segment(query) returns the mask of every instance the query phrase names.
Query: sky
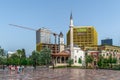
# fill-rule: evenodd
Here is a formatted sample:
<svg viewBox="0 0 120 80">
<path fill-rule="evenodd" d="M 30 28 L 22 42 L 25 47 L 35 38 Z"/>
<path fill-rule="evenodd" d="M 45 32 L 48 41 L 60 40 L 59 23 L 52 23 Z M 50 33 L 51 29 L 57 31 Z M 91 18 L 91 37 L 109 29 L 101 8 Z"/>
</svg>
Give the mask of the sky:
<svg viewBox="0 0 120 80">
<path fill-rule="evenodd" d="M 72 10 L 74 25 L 77 26 L 94 26 L 96 30 L 98 33 L 98 44 L 101 44 L 101 40 L 107 38 L 112 38 L 113 40 L 113 44 L 117 46 L 120 46 L 120 21 L 120 0 L 0 0 L 0 46 L 6 50 L 9 51 L 15 51 L 15 50 L 24 48 L 26 51 L 27 55 L 30 55 L 32 51 L 36 49 L 36 33 L 33 31 L 23 29 L 11 26 L 8 24 L 14 24 L 18 25 L 35 29 L 38 29 L 44 27 L 49 29 L 53 31 L 53 32 L 60 33 L 60 31 L 62 31 L 64 35 L 65 41 L 66 44 L 66 34 L 69 28 L 70 20 L 70 14 Z"/>
</svg>

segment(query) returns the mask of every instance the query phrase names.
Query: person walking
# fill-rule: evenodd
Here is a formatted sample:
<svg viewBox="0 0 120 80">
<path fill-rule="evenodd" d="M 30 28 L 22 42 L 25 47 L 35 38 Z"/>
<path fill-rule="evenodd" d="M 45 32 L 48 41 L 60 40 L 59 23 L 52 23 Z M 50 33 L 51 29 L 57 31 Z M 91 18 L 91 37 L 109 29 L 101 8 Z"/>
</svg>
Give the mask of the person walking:
<svg viewBox="0 0 120 80">
<path fill-rule="evenodd" d="M 24 72 L 24 66 L 22 64 L 21 69 L 22 67 L 22 72 Z"/>
</svg>

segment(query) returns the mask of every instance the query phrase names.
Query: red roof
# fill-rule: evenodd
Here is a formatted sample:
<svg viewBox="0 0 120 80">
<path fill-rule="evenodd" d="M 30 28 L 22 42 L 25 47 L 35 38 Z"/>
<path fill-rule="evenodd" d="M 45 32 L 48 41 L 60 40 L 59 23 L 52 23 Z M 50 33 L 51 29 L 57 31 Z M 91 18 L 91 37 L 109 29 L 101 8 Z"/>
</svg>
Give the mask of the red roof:
<svg viewBox="0 0 120 80">
<path fill-rule="evenodd" d="M 70 51 L 63 51 L 59 53 L 53 53 L 50 55 L 55 56 L 70 56 Z"/>
</svg>

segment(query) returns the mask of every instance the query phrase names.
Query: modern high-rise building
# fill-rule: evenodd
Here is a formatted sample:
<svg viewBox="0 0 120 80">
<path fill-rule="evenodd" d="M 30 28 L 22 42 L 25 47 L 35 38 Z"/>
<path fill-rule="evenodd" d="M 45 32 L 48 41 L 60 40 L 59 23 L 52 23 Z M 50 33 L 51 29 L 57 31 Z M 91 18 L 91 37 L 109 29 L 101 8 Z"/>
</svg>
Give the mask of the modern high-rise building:
<svg viewBox="0 0 120 80">
<path fill-rule="evenodd" d="M 51 33 L 50 35 L 51 31 L 45 28 L 41 28 L 37 30 L 36 33 L 36 44 L 43 43 L 50 44 L 50 39 Z"/>
<path fill-rule="evenodd" d="M 73 26 L 73 44 L 78 46 L 81 47 L 90 47 L 97 46 L 98 42 L 98 36 L 97 32 L 93 26 Z M 70 45 L 70 29 L 67 34 L 67 45 Z"/>
<path fill-rule="evenodd" d="M 111 39 L 103 39 L 105 40 L 101 40 L 101 45 L 113 45 L 113 40 Z"/>
</svg>

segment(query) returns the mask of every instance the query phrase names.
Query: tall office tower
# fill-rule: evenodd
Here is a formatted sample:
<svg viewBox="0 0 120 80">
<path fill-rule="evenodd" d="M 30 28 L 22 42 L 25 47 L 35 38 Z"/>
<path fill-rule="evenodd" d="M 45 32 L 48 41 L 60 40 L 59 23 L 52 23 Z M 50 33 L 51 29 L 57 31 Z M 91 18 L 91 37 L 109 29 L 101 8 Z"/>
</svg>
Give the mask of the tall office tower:
<svg viewBox="0 0 120 80">
<path fill-rule="evenodd" d="M 36 33 L 36 44 L 41 43 L 43 43 L 50 44 L 50 32 L 51 34 L 50 30 L 49 30 L 45 28 L 41 28 L 37 30 Z"/>
<path fill-rule="evenodd" d="M 111 39 L 103 39 L 105 40 L 101 40 L 101 45 L 113 45 L 113 40 Z"/>
<path fill-rule="evenodd" d="M 96 46 L 98 42 L 98 38 L 97 33 L 94 27 L 92 26 L 81 26 L 83 27 L 79 26 L 73 26 L 73 43 L 74 45 L 78 45 L 80 47 L 87 47 Z M 70 45 L 70 29 L 67 34 L 67 45 Z"/>
</svg>

